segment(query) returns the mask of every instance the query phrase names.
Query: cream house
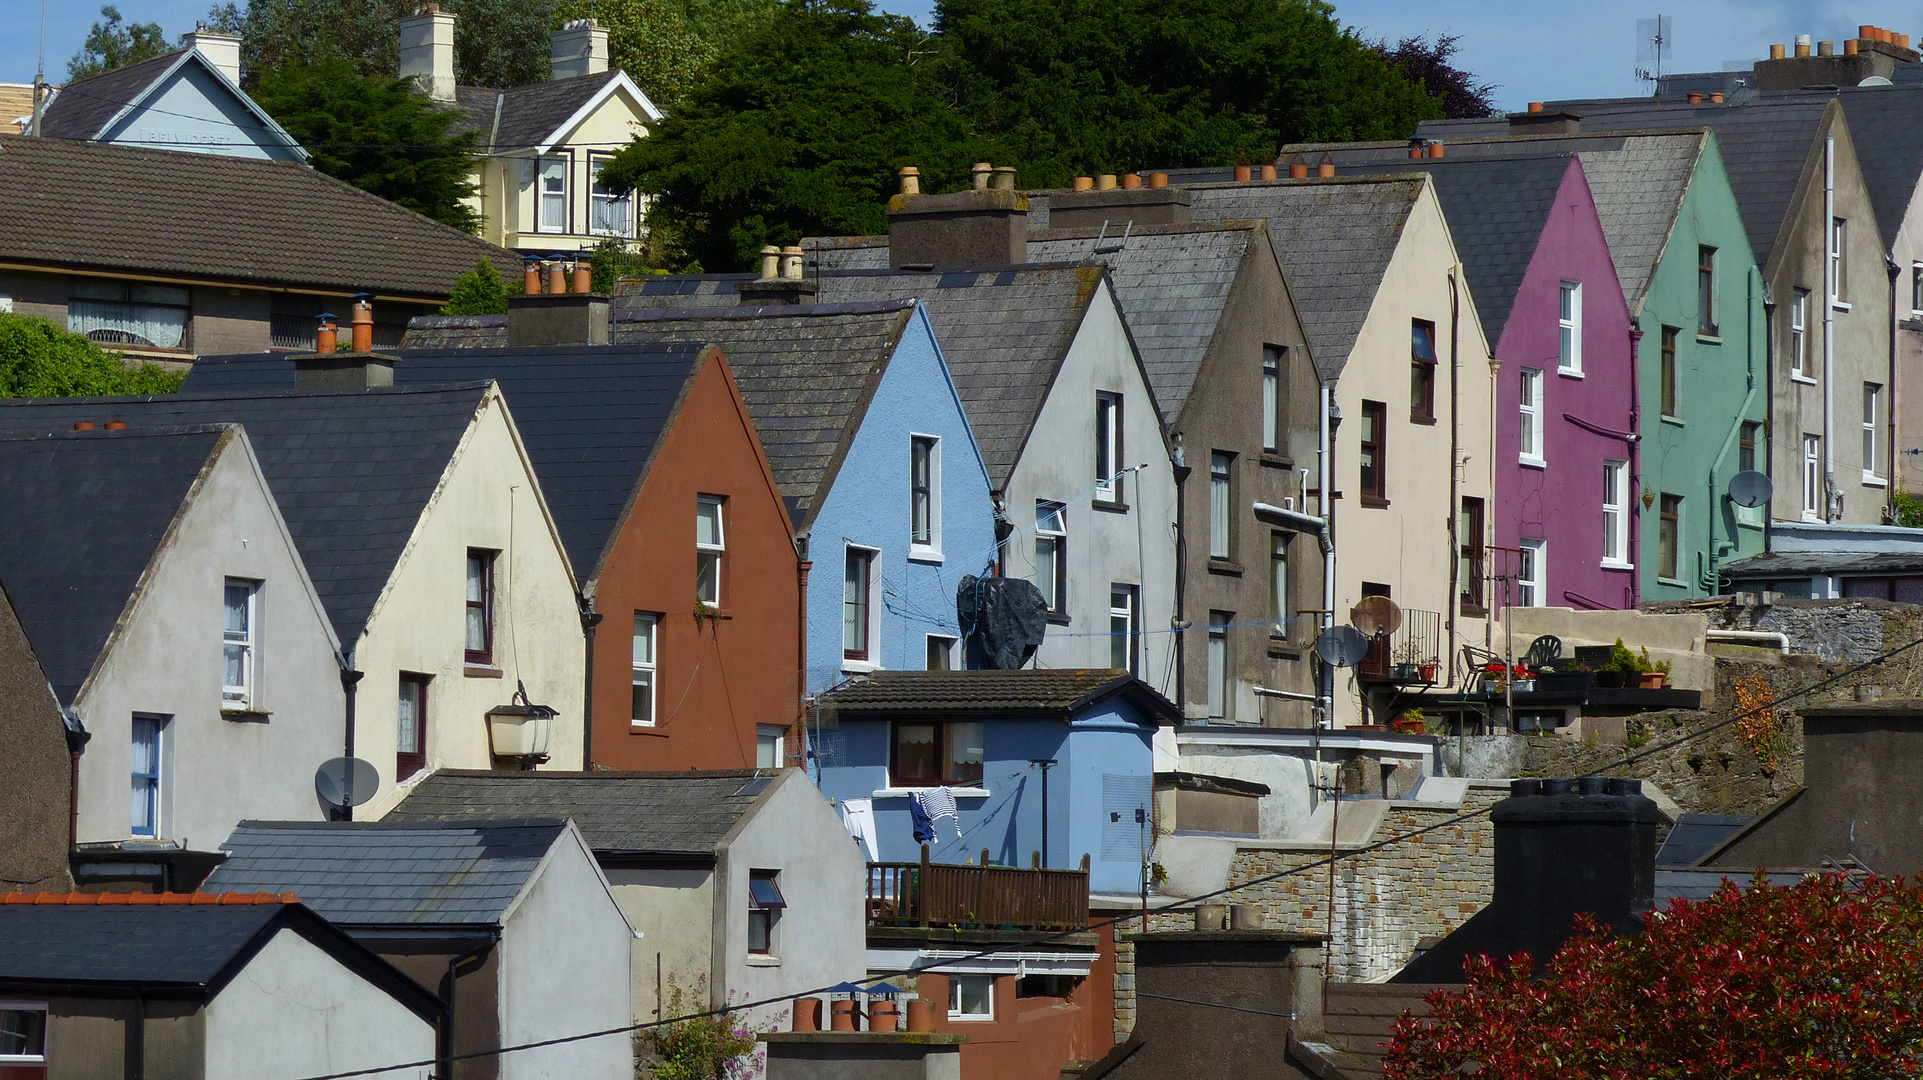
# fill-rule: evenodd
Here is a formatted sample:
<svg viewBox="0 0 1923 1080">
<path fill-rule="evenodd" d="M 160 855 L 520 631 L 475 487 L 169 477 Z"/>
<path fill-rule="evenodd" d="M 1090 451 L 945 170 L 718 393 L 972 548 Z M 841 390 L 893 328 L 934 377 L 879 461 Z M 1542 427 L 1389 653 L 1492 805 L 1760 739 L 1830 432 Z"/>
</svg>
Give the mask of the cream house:
<svg viewBox="0 0 1923 1080">
<path fill-rule="evenodd" d="M 553 34 L 550 81 L 506 89 L 458 86 L 454 78 L 455 17 L 430 4 L 400 22 L 400 75 L 415 78 L 429 98 L 467 113 L 467 127 L 479 135 L 478 191 L 471 204 L 483 216 L 482 239 L 527 254 L 567 253 L 589 249 L 605 239 L 635 237 L 641 209 L 635 193 L 615 191 L 599 181 L 600 170 L 619 151 L 661 119 L 663 114 L 624 71 L 609 69 L 608 33 L 590 20 L 576 20 Z"/>
<path fill-rule="evenodd" d="M 1331 505 L 1336 553 L 1335 621 L 1347 624 L 1352 609 L 1366 596 L 1388 596 L 1402 611 L 1401 627 L 1380 641 L 1369 660 L 1336 676 L 1334 724 L 1386 723 L 1429 692 L 1450 693 L 1461 689 L 1461 645 L 1484 645 L 1491 628 L 1471 581 L 1502 570 L 1501 558 L 1484 559 L 1482 540 L 1491 519 L 1494 366 L 1433 182 L 1423 174 L 1192 185 L 1196 220 L 1267 219 L 1307 333 L 1320 377 L 1332 390 L 1336 410 L 1332 493 L 1310 492 L 1323 505 Z M 1402 663 L 1435 665 L 1434 681 L 1398 675 Z"/>
</svg>

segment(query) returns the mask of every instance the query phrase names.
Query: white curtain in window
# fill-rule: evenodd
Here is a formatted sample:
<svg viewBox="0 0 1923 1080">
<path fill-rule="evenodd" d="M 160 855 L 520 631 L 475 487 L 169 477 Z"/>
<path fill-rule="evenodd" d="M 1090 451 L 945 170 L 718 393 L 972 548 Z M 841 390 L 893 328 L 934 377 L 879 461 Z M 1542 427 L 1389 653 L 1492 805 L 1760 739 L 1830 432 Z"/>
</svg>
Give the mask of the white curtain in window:
<svg viewBox="0 0 1923 1080">
<path fill-rule="evenodd" d="M 131 302 L 76 299 L 69 302 L 68 329 L 103 343 L 136 345 L 157 348 L 180 348 L 184 340 L 188 313 L 185 308 L 167 307 Z"/>
</svg>

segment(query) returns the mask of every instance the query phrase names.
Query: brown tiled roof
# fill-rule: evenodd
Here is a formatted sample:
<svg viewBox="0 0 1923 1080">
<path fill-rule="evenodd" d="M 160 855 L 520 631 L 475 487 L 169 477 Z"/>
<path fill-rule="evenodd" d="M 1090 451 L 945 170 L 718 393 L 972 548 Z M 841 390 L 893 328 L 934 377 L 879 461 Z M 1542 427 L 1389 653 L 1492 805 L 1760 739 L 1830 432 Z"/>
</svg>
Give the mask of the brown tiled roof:
<svg viewBox="0 0 1923 1080">
<path fill-rule="evenodd" d="M 492 260 L 505 274 L 519 273 L 519 259 L 511 253 L 306 167 L 292 163 L 133 148 L 41 138 L 0 136 L 0 248 L 11 262 L 346 291 L 368 290 L 383 295 L 441 299 L 477 260 Z"/>
<path fill-rule="evenodd" d="M 899 716 L 964 715 L 981 719 L 1059 718 L 1065 720 L 1089 705 L 1117 694 L 1124 694 L 1152 717 L 1175 722 L 1181 718 L 1177 707 L 1140 680 L 1114 669 L 1022 669 L 1016 670 L 926 671 L 880 671 L 822 696 L 820 703 L 822 717 L 849 720 Z"/>
</svg>

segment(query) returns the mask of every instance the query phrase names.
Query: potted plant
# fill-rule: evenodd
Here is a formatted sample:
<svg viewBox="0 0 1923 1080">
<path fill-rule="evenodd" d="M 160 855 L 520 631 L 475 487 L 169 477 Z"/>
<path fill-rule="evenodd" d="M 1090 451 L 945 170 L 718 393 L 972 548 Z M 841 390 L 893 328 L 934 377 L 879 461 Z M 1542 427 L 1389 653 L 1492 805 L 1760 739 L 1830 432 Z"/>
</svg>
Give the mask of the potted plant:
<svg viewBox="0 0 1923 1080">
<path fill-rule="evenodd" d="M 1414 708 L 1405 711 L 1391 724 L 1392 729 L 1398 732 L 1413 734 L 1427 734 L 1427 721 L 1423 708 Z"/>
<path fill-rule="evenodd" d="M 1396 651 L 1394 669 L 1395 678 L 1406 681 L 1414 681 L 1418 673 L 1416 649 L 1413 639 L 1403 641 Z"/>
<path fill-rule="evenodd" d="M 1641 666 L 1639 671 L 1640 689 L 1661 689 L 1670 685 L 1670 674 L 1671 666 L 1669 661 L 1651 662 L 1646 647 L 1641 650 L 1640 662 Z"/>
<path fill-rule="evenodd" d="M 1417 668 L 1420 679 L 1426 683 L 1435 683 L 1438 670 L 1438 663 L 1431 659 L 1418 662 Z"/>
</svg>

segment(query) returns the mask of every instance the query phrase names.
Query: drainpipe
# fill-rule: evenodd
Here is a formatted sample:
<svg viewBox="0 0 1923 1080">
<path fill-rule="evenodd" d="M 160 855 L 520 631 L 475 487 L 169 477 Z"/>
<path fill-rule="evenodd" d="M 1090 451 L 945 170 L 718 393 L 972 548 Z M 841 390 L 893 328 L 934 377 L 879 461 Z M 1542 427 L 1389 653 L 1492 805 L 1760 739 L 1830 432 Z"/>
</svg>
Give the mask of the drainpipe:
<svg viewBox="0 0 1923 1080">
<path fill-rule="evenodd" d="M 1321 512 L 1321 535 L 1328 540 L 1323 547 L 1324 570 L 1321 611 L 1318 620 L 1320 631 L 1327 631 L 1332 627 L 1336 590 L 1336 558 L 1333 540 L 1334 510 L 1332 495 L 1331 436 L 1331 412 L 1335 407 L 1332 384 L 1323 380 L 1319 385 L 1319 433 L 1318 456 L 1319 508 Z M 1333 705 L 1334 668 L 1324 661 L 1320 666 L 1317 709 L 1319 713 L 1317 728 L 1334 726 Z"/>
<path fill-rule="evenodd" d="M 1190 624 L 1186 617 L 1186 516 L 1185 511 L 1186 483 L 1191 471 L 1186 465 L 1181 431 L 1173 433 L 1174 465 L 1173 475 L 1177 485 L 1175 532 L 1175 609 L 1172 622 L 1174 632 L 1175 668 L 1174 700 L 1182 705 L 1186 721 L 1186 631 Z"/>
<path fill-rule="evenodd" d="M 1826 137 L 1824 202 L 1826 245 L 1825 249 L 1826 293 L 1824 307 L 1824 362 L 1823 383 L 1824 405 L 1824 491 L 1823 520 L 1830 523 L 1837 490 L 1834 473 L 1834 376 L 1834 310 L 1838 284 L 1838 265 L 1846 253 L 1837 250 L 1835 259 L 1830 256 L 1837 244 L 1834 210 L 1834 134 Z"/>
<path fill-rule="evenodd" d="M 1631 517 L 1629 532 L 1629 561 L 1636 569 L 1630 574 L 1630 611 L 1640 611 L 1640 583 L 1642 568 L 1640 557 L 1640 498 L 1643 481 L 1640 458 L 1640 345 L 1644 332 L 1633 318 L 1629 330 L 1629 352 L 1630 366 L 1629 389 L 1630 404 L 1629 415 L 1629 470 L 1639 490 L 1629 496 L 1627 511 Z"/>
<path fill-rule="evenodd" d="M 337 654 L 340 678 L 344 693 L 344 756 L 351 761 L 355 756 L 356 711 L 357 685 L 366 675 L 354 669 L 354 659 L 351 651 L 345 651 Z M 340 811 L 340 821 L 354 821 L 353 790 L 353 768 L 348 768 L 345 773 L 343 794 L 346 803 Z"/>
<path fill-rule="evenodd" d="M 1764 506 L 1763 522 L 1764 538 L 1763 551 L 1772 550 L 1774 510 L 1774 405 L 1775 365 L 1774 342 L 1774 317 L 1776 306 L 1773 302 L 1769 282 L 1761 280 L 1761 267 L 1753 271 L 1758 281 L 1762 298 L 1764 350 L 1764 398 L 1767 404 L 1764 422 L 1762 428 L 1764 473 L 1772 480 L 1772 497 Z"/>
<path fill-rule="evenodd" d="M 455 1053 L 455 1007 L 460 965 L 474 959 L 484 958 L 498 939 L 498 930 L 495 935 L 474 948 L 450 958 L 442 982 L 441 1002 L 443 1017 L 437 1036 L 437 1065 L 435 1076 L 439 1078 L 453 1077 L 453 1057 Z"/>
<path fill-rule="evenodd" d="M 592 757 L 594 712 L 594 686 L 596 631 L 604 616 L 594 610 L 594 595 L 590 591 L 576 598 L 585 641 L 584 667 L 582 771 L 593 771 Z"/>
<path fill-rule="evenodd" d="M 1450 348 L 1450 434 L 1448 528 L 1448 591 L 1445 598 L 1448 615 L 1448 648 L 1442 659 L 1446 673 L 1445 689 L 1453 687 L 1460 601 L 1461 508 L 1459 474 L 1463 466 L 1460 455 L 1459 388 L 1459 304 L 1458 265 L 1450 270 L 1448 277 L 1451 314 Z M 1485 506 L 1485 520 L 1489 510 Z"/>
<path fill-rule="evenodd" d="M 795 725 L 799 739 L 800 759 L 805 769 L 808 756 L 806 708 L 807 691 L 806 678 L 808 612 L 808 581 L 813 564 L 809 556 L 809 536 L 804 534 L 795 538 L 797 566 L 799 616 L 797 630 L 796 672 L 797 676 L 797 708 Z M 960 628 L 958 624 L 955 662 L 965 665 L 965 644 L 960 639 Z"/>
<path fill-rule="evenodd" d="M 1901 272 L 1900 266 L 1889 253 L 1885 253 L 1886 269 L 1889 279 L 1889 308 L 1886 328 L 1889 338 L 1887 372 L 1885 385 L 1887 389 L 1886 422 L 1888 433 L 1885 449 L 1886 467 L 1884 473 L 1886 479 L 1884 521 L 1894 521 L 1894 497 L 1897 481 L 1896 461 L 1898 402 L 1899 385 L 1896 375 L 1897 355 L 1896 338 L 1897 285 Z M 1865 462 L 1865 469 L 1872 468 L 1871 463 Z"/>
</svg>

